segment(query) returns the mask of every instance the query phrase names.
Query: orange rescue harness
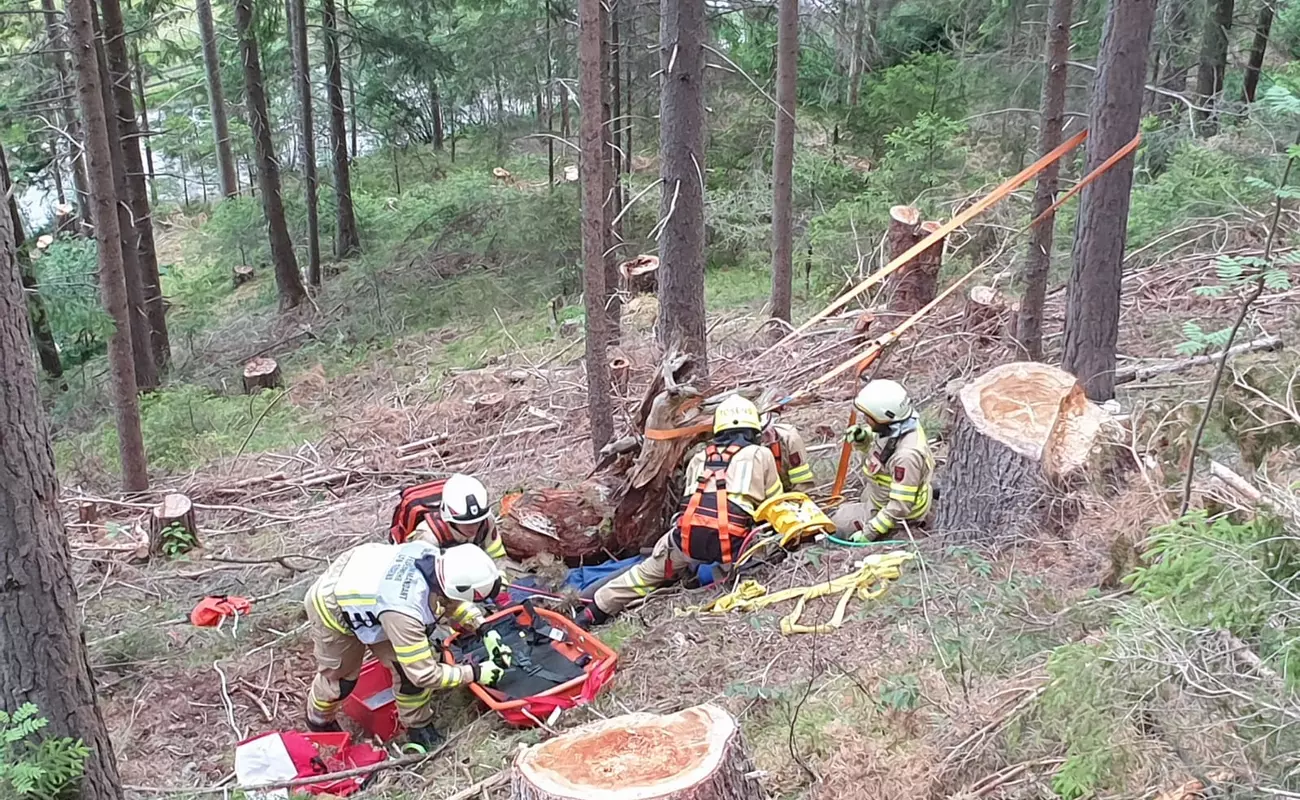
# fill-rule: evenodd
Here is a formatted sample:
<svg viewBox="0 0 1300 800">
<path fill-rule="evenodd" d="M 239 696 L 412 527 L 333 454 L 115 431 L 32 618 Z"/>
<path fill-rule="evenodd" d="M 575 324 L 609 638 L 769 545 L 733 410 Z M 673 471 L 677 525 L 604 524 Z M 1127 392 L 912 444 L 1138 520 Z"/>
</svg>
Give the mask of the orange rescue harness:
<svg viewBox="0 0 1300 800">
<path fill-rule="evenodd" d="M 717 561 L 724 564 L 731 563 L 733 559 L 733 538 L 742 539 L 749 533 L 753 523 L 748 514 L 737 515 L 744 522 L 734 522 L 731 512 L 726 483 L 727 471 L 731 460 L 745 447 L 741 445 L 731 445 L 720 451 L 715 444 L 709 444 L 705 451 L 705 467 L 699 479 L 697 489 L 691 497 L 679 521 L 682 551 L 693 559 L 692 537 L 698 534 L 698 529 L 707 529 L 717 537 L 721 557 Z"/>
</svg>

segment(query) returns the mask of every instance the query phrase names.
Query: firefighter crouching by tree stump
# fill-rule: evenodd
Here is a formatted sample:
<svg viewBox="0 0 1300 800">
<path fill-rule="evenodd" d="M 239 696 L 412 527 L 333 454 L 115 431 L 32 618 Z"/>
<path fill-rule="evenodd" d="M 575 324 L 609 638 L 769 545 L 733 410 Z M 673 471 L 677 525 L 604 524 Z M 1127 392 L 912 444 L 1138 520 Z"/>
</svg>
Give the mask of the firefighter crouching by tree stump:
<svg viewBox="0 0 1300 800">
<path fill-rule="evenodd" d="M 761 441 L 772 453 L 785 491 L 809 491 L 815 483 L 806 445 L 801 435 L 795 427 L 781 422 L 775 413 L 768 413 L 763 419 L 762 436 Z"/>
<path fill-rule="evenodd" d="M 831 516 L 840 536 L 861 542 L 878 539 L 891 533 L 901 523 L 912 526 L 924 526 L 930 512 L 933 496 L 931 482 L 935 467 L 934 459 L 910 398 L 903 386 L 893 380 L 872 380 L 859 392 L 854 401 L 857 411 L 865 417 L 866 425 L 855 425 L 846 432 L 845 438 L 867 453 L 864 469 L 866 481 L 860 502 L 843 504 Z"/>
<path fill-rule="evenodd" d="M 506 551 L 490 509 L 488 493 L 483 483 L 469 475 L 457 473 L 447 478 L 409 487 L 402 491 L 390 528 L 389 542 L 401 544 L 407 541 L 425 541 L 444 548 L 466 543 L 477 545 L 495 559 L 505 558 Z"/>
<path fill-rule="evenodd" d="M 714 414 L 714 436 L 703 452 L 697 454 L 687 467 L 684 509 L 675 519 L 671 530 L 657 542 L 650 557 L 597 590 L 593 603 L 577 615 L 577 622 L 585 627 L 605 622 L 634 601 L 684 576 L 702 564 L 730 565 L 739 555 L 742 544 L 755 525 L 753 516 L 759 504 L 782 491 L 781 479 L 771 451 L 761 443 L 761 421 L 755 405 L 737 394 L 723 401 Z"/>
<path fill-rule="evenodd" d="M 336 716 L 341 702 L 354 690 L 367 650 L 391 671 L 399 718 L 407 728 L 409 743 L 428 749 L 442 742 L 442 736 L 432 724 L 431 693 L 476 682 L 489 686 L 501 679 L 502 667 L 490 661 L 477 665 L 448 665 L 441 663 L 438 645 L 427 633 L 445 619 L 464 630 L 478 630 L 484 615 L 476 604 L 500 592 L 501 575 L 492 559 L 476 545 L 460 545 L 443 550 L 423 541 L 398 545 L 375 543 L 363 545 L 341 554 L 307 592 L 305 601 L 318 669 L 307 700 L 307 727 L 314 731 L 339 731 Z"/>
</svg>

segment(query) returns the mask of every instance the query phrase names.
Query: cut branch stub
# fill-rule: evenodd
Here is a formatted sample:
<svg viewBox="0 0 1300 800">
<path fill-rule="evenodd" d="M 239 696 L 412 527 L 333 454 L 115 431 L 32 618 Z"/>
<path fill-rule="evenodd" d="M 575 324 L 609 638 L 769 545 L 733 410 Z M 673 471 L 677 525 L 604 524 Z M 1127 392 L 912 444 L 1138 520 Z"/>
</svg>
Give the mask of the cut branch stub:
<svg viewBox="0 0 1300 800">
<path fill-rule="evenodd" d="M 243 369 L 243 385 L 245 392 L 251 394 L 262 389 L 279 387 L 282 383 L 281 371 L 277 362 L 273 359 L 265 357 L 259 357 L 248 362 Z"/>
<path fill-rule="evenodd" d="M 637 713 L 593 723 L 522 751 L 515 759 L 511 775 L 511 800 L 761 800 L 765 794 L 753 776 L 753 768 L 734 717 L 715 705 L 703 705 L 665 716 Z"/>
<path fill-rule="evenodd" d="M 236 288 L 252 281 L 255 277 L 255 272 L 253 267 L 245 265 L 233 267 L 233 284 Z"/>
<path fill-rule="evenodd" d="M 624 290 L 631 294 L 649 294 L 657 291 L 657 279 L 660 263 L 657 255 L 643 254 L 623 262 L 618 266 Z"/>
<path fill-rule="evenodd" d="M 178 555 L 199 547 L 198 532 L 193 505 L 189 497 L 183 494 L 172 493 L 164 496 L 163 501 L 153 508 L 149 521 L 149 533 L 150 551 L 156 555 Z"/>
</svg>

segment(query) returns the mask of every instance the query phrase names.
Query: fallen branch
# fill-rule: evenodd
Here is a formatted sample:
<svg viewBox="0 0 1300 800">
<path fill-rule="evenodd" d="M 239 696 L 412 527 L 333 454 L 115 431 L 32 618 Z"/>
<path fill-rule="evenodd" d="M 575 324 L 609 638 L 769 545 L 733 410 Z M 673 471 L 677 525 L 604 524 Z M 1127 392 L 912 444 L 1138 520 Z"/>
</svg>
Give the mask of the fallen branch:
<svg viewBox="0 0 1300 800">
<path fill-rule="evenodd" d="M 560 423 L 552 423 L 499 433 L 462 443 L 457 445 L 458 450 L 469 451 L 476 447 L 508 438 L 551 431 L 560 427 Z M 418 452 L 412 452 L 398 457 L 398 462 L 406 462 L 429 457 L 435 453 L 429 450 L 425 450 Z"/>
<path fill-rule="evenodd" d="M 469 800 L 477 797 L 487 790 L 505 784 L 509 779 L 509 771 L 504 769 L 491 776 L 444 798 L 444 800 Z"/>
<path fill-rule="evenodd" d="M 1141 367 L 1128 367 L 1116 370 L 1115 381 L 1116 385 L 1137 381 L 1143 382 L 1160 375 L 1185 372 L 1196 367 L 1214 364 L 1225 357 L 1224 350 L 1215 353 L 1201 355 L 1163 364 Z M 1226 357 L 1230 358 L 1250 352 L 1278 350 L 1282 345 L 1281 337 L 1267 336 L 1256 340 L 1235 345 L 1227 350 Z"/>
</svg>

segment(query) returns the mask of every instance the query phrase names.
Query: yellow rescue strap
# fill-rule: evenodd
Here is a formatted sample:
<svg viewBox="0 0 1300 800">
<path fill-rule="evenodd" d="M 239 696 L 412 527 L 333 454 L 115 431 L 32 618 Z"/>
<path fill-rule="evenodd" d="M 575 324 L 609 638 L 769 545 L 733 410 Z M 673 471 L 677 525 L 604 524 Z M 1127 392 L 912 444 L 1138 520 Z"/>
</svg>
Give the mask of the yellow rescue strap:
<svg viewBox="0 0 1300 800">
<path fill-rule="evenodd" d="M 678 614 L 704 613 L 718 615 L 736 611 L 756 611 L 790 600 L 797 600 L 795 607 L 780 623 L 781 634 L 788 635 L 806 633 L 825 633 L 841 628 L 849 601 L 855 594 L 864 601 L 875 599 L 883 594 L 891 583 L 901 577 L 901 566 L 916 557 L 913 553 L 900 551 L 868 555 L 853 572 L 827 582 L 801 587 L 794 587 L 769 595 L 766 588 L 754 580 L 745 580 L 733 591 L 704 606 L 679 610 Z M 799 620 L 808 601 L 836 594 L 840 596 L 835 612 L 828 622 L 816 625 L 802 625 Z"/>
</svg>

